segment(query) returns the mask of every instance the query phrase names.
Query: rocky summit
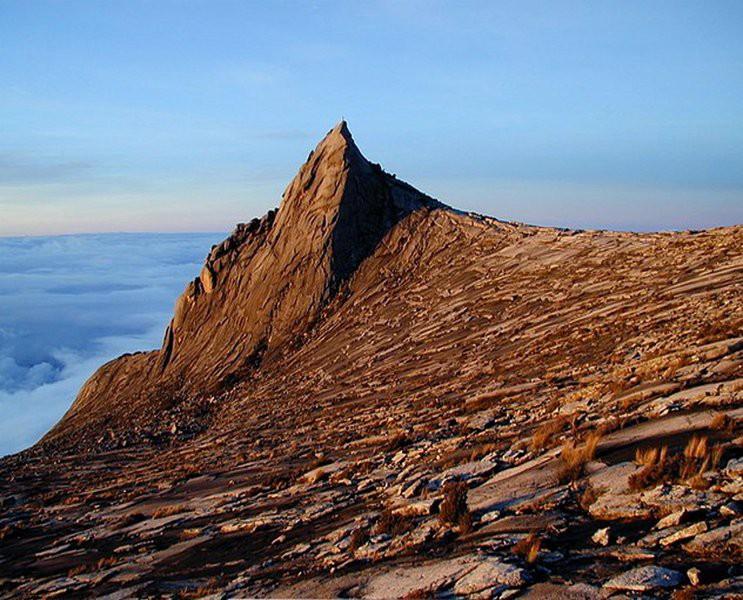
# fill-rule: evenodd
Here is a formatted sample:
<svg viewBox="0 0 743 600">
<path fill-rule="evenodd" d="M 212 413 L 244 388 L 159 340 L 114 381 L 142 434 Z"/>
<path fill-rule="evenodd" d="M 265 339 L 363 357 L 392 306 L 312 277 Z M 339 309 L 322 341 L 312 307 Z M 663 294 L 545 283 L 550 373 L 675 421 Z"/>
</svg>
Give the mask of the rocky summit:
<svg viewBox="0 0 743 600">
<path fill-rule="evenodd" d="M 543 228 L 458 211 L 420 192 L 363 157 L 343 121 L 320 142 L 285 191 L 279 209 L 243 225 L 209 251 L 202 270 L 180 295 L 160 349 L 123 356 L 103 366 L 88 381 L 64 418 L 33 448 L 0 461 L 0 594 L 4 597 L 284 597 L 459 598 L 730 597 L 743 596 L 743 227 L 647 234 Z"/>
</svg>

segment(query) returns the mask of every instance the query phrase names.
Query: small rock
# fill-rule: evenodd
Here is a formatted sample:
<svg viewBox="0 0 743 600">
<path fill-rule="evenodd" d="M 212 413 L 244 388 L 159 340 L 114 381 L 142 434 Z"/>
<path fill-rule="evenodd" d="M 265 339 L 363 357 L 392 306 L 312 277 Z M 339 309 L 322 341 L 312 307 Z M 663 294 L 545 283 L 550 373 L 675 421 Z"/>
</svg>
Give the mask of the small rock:
<svg viewBox="0 0 743 600">
<path fill-rule="evenodd" d="M 702 533 L 706 532 L 708 528 L 706 522 L 702 521 L 685 528 L 670 535 L 660 540 L 660 545 L 666 547 L 671 545 L 678 541 L 694 537 Z"/>
<path fill-rule="evenodd" d="M 404 486 L 400 493 L 402 497 L 407 499 L 411 498 L 420 494 L 423 489 L 425 484 L 424 479 L 420 478 L 405 486 Z"/>
<path fill-rule="evenodd" d="M 698 568 L 694 567 L 687 570 L 687 576 L 691 584 L 695 586 L 699 585 L 701 581 L 701 572 Z"/>
<path fill-rule="evenodd" d="M 434 514 L 440 501 L 441 500 L 437 499 L 429 499 L 402 505 L 397 507 L 392 510 L 393 514 L 408 517 L 422 516 Z"/>
<path fill-rule="evenodd" d="M 484 513 L 480 518 L 480 524 L 486 524 L 497 520 L 501 517 L 501 512 L 497 510 L 492 510 Z"/>
<path fill-rule="evenodd" d="M 658 521 L 654 528 L 657 529 L 663 529 L 681 524 L 682 521 L 688 512 L 686 509 L 682 509 L 682 510 L 672 513 L 664 517 Z"/>
<path fill-rule="evenodd" d="M 602 546 L 608 546 L 610 542 L 610 527 L 606 527 L 598 530 L 594 533 L 591 539 L 595 543 Z"/>
<path fill-rule="evenodd" d="M 645 566 L 632 569 L 613 578 L 604 584 L 604 588 L 611 590 L 618 590 L 644 592 L 658 589 L 671 588 L 678 586 L 683 582 L 683 576 L 678 571 L 658 566 Z"/>
<path fill-rule="evenodd" d="M 720 507 L 719 511 L 721 516 L 726 517 L 735 517 L 739 516 L 743 512 L 741 503 L 736 501 L 731 501 Z"/>
</svg>

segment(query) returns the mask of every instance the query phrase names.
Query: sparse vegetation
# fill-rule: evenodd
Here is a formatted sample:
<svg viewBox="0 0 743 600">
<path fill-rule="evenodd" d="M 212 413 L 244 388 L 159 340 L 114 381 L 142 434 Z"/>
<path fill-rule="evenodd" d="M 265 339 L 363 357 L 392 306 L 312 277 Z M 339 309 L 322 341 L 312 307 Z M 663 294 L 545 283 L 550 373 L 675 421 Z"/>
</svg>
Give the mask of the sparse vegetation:
<svg viewBox="0 0 743 600">
<path fill-rule="evenodd" d="M 407 435 L 403 432 L 399 432 L 383 443 L 383 448 L 386 452 L 390 452 L 397 451 L 409 445 L 411 441 Z"/>
<path fill-rule="evenodd" d="M 465 533 L 469 532 L 472 528 L 472 517 L 467 504 L 468 487 L 463 481 L 453 481 L 446 484 L 443 490 L 443 499 L 440 506 L 439 513 L 439 518 L 442 523 L 459 526 L 461 531 Z"/>
<path fill-rule="evenodd" d="M 15 527 L 11 525 L 6 525 L 1 528 L 0 529 L 0 541 L 1 541 L 8 537 L 16 531 L 16 527 Z"/>
<path fill-rule="evenodd" d="M 590 484 L 586 484 L 583 490 L 579 499 L 579 504 L 583 510 L 587 510 L 598 498 L 598 494 L 596 490 Z"/>
<path fill-rule="evenodd" d="M 68 572 L 68 576 L 71 577 L 85 573 L 100 571 L 106 568 L 114 565 L 118 562 L 116 558 L 112 557 L 105 557 L 107 558 L 102 558 L 95 562 L 91 563 L 84 563 L 72 568 Z"/>
<path fill-rule="evenodd" d="M 568 423 L 568 419 L 564 415 L 560 415 L 549 421 L 539 426 L 534 432 L 530 441 L 529 448 L 534 452 L 541 452 L 547 448 L 555 435 L 562 432 Z"/>
<path fill-rule="evenodd" d="M 367 530 L 365 528 L 359 527 L 352 532 L 350 536 L 349 545 L 349 551 L 352 553 L 362 546 L 368 541 L 369 537 Z"/>
<path fill-rule="evenodd" d="M 187 589 L 178 591 L 176 598 L 183 599 L 196 599 L 208 596 L 219 590 L 221 585 L 221 580 L 217 577 L 210 577 L 208 580 L 194 588 Z"/>
<path fill-rule="evenodd" d="M 177 504 L 173 505 L 169 505 L 158 507 L 152 514 L 152 518 L 161 518 L 181 513 L 186 511 L 187 509 L 184 505 Z"/>
<path fill-rule="evenodd" d="M 727 431 L 731 432 L 735 430 L 736 424 L 736 420 L 725 413 L 718 413 L 712 420 L 710 424 L 710 429 L 718 431 Z"/>
<path fill-rule="evenodd" d="M 594 458 L 597 446 L 602 434 L 598 432 L 593 432 L 588 435 L 582 445 L 578 446 L 571 444 L 564 445 L 560 454 L 560 464 L 557 475 L 558 481 L 563 484 L 578 480 L 583 475 L 585 466 L 588 462 Z"/>
<path fill-rule="evenodd" d="M 401 535 L 407 532 L 411 529 L 411 520 L 393 512 L 387 508 L 381 512 L 380 516 L 374 528 L 374 533 L 378 535 L 381 534 L 387 534 L 393 536 Z"/>
<path fill-rule="evenodd" d="M 119 520 L 118 525 L 120 527 L 128 527 L 144 520 L 148 517 L 140 512 L 136 512 L 134 513 L 130 513 L 124 516 Z"/>
<path fill-rule="evenodd" d="M 514 545 L 511 549 L 512 553 L 520 557 L 529 564 L 533 564 L 537 559 L 539 551 L 540 551 L 542 542 L 536 533 L 532 532 Z"/>
<path fill-rule="evenodd" d="M 667 447 L 638 449 L 635 456 L 635 462 L 644 468 L 629 478 L 630 489 L 641 490 L 663 482 L 684 482 L 697 489 L 706 489 L 709 485 L 703 474 L 718 465 L 722 456 L 722 448 L 710 446 L 707 436 L 692 436 L 681 455 L 668 456 Z"/>
</svg>

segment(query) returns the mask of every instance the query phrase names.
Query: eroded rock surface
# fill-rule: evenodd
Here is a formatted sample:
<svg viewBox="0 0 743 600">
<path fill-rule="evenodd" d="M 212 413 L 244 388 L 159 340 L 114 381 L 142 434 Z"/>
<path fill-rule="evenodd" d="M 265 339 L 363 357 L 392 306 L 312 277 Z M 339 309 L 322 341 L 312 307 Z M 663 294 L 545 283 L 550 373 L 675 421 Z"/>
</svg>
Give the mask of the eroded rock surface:
<svg viewBox="0 0 743 600">
<path fill-rule="evenodd" d="M 644 234 L 563 230 L 512 223 L 448 209 L 364 159 L 342 122 L 319 144 L 286 191 L 278 211 L 243 225 L 209 253 L 203 269 L 179 299 L 161 350 L 119 357 L 92 377 L 63 421 L 36 447 L 0 462 L 0 591 L 4 596 L 279 597 L 429 596 L 586 598 L 615 593 L 647 593 L 662 597 L 678 590 L 722 597 L 740 592 L 743 416 L 743 227 L 704 231 Z"/>
</svg>

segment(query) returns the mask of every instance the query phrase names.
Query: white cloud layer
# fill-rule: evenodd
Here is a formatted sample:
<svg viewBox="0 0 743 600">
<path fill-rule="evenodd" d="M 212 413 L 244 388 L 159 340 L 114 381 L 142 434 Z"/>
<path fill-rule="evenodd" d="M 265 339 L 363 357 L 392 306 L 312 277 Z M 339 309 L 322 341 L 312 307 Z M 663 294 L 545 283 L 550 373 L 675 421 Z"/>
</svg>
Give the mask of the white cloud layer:
<svg viewBox="0 0 743 600">
<path fill-rule="evenodd" d="M 114 234 L 27 238 L 0 238 L 0 455 L 16 452 L 36 442 L 67 410 L 84 381 L 103 363 L 123 353 L 158 347 L 175 301 L 189 279 L 196 275 L 211 245 L 225 237 L 223 233 L 200 234 Z"/>
</svg>

